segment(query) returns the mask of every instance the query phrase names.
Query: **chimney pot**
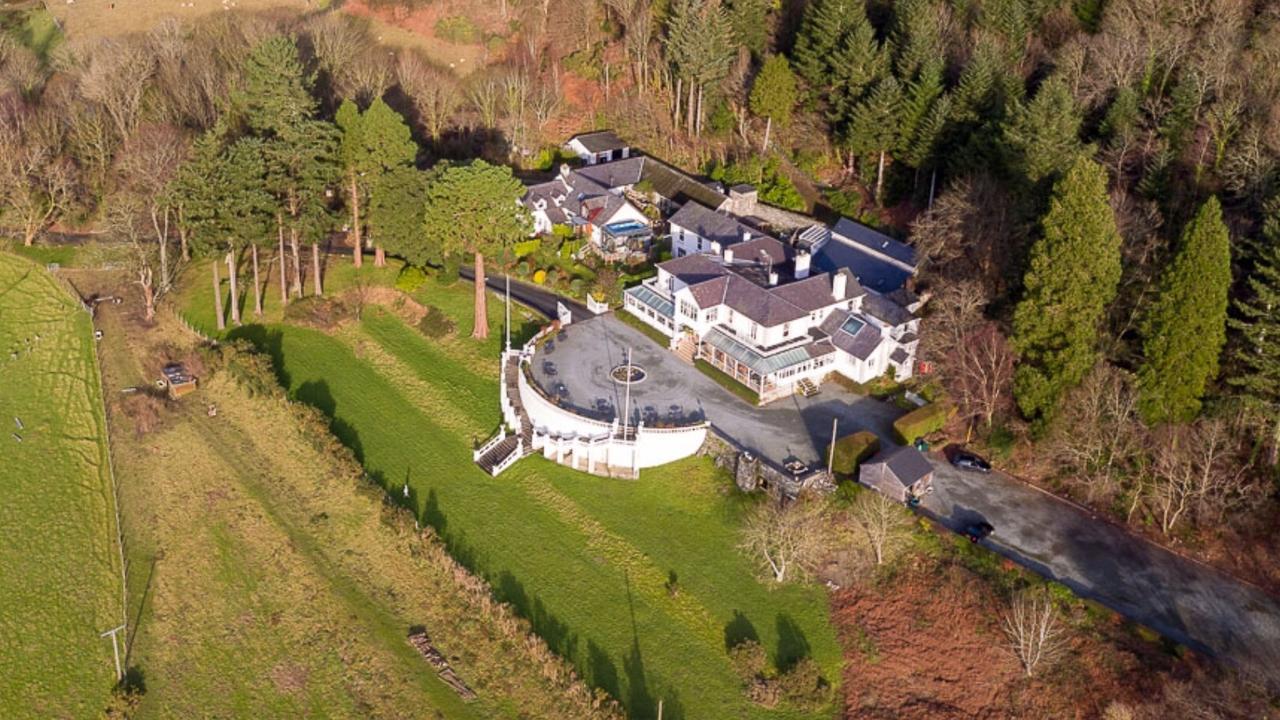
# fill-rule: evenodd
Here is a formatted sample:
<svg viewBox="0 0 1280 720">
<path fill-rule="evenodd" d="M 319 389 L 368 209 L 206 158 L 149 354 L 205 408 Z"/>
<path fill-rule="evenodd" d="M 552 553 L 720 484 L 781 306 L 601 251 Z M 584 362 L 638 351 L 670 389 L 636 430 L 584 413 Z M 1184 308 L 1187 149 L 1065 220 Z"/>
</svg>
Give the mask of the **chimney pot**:
<svg viewBox="0 0 1280 720">
<path fill-rule="evenodd" d="M 734 260 L 734 252 L 732 248 L 726 248 L 723 254 L 724 260 L 726 264 L 732 264 Z"/>
<path fill-rule="evenodd" d="M 844 300 L 847 292 L 846 279 L 844 273 L 835 273 L 832 277 L 832 294 L 834 299 L 838 301 Z"/>
</svg>

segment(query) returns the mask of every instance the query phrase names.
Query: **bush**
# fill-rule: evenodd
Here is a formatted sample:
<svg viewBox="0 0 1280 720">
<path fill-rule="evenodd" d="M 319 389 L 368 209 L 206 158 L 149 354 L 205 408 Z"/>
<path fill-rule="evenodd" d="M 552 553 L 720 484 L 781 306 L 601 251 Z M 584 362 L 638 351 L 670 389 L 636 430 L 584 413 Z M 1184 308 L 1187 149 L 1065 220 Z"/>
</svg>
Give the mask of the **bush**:
<svg viewBox="0 0 1280 720">
<path fill-rule="evenodd" d="M 833 472 L 838 475 L 852 477 L 856 475 L 859 465 L 879 451 L 880 447 L 879 439 L 875 434 L 868 431 L 861 431 L 839 438 L 835 443 L 832 465 Z"/>
<path fill-rule="evenodd" d="M 447 286 L 455 284 L 459 279 L 459 273 L 461 260 L 456 257 L 445 257 L 442 268 L 436 275 L 437 282 L 442 285 Z"/>
<path fill-rule="evenodd" d="M 861 211 L 862 196 L 854 187 L 845 189 L 828 191 L 826 195 L 827 200 L 832 210 L 842 216 L 853 218 L 858 217 Z"/>
<path fill-rule="evenodd" d="M 354 310 L 338 298 L 331 298 L 311 296 L 292 301 L 285 307 L 284 316 L 286 321 L 323 330 L 329 330 L 353 316 Z"/>
<path fill-rule="evenodd" d="M 824 706 L 831 701 L 832 687 L 822 676 L 819 668 L 812 658 L 806 657 L 801 659 L 789 670 L 778 677 L 776 681 L 784 700 L 795 707 L 806 709 L 816 709 Z"/>
<path fill-rule="evenodd" d="M 602 77 L 600 49 L 597 45 L 589 48 L 576 51 L 564 58 L 562 65 L 564 69 L 586 80 L 595 81 Z"/>
<path fill-rule="evenodd" d="M 411 293 L 422 287 L 427 282 L 427 275 L 421 268 L 411 265 L 407 265 L 402 268 L 396 280 L 395 287 L 400 290 L 407 293 Z"/>
<path fill-rule="evenodd" d="M 440 18 L 435 24 L 434 31 L 436 36 L 448 42 L 459 44 L 470 44 L 478 42 L 481 38 L 480 28 L 469 18 L 461 15 L 455 15 Z"/>
<path fill-rule="evenodd" d="M 898 440 L 906 445 L 941 429 L 952 413 L 952 408 L 947 402 L 936 402 L 921 407 L 902 416 L 893 422 L 893 426 Z"/>
<path fill-rule="evenodd" d="M 420 332 L 425 336 L 432 339 L 442 338 L 452 333 L 455 328 L 453 321 L 438 308 L 428 305 L 426 314 L 419 322 L 417 326 Z"/>
<path fill-rule="evenodd" d="M 540 269 L 533 274 L 533 282 L 540 285 L 545 283 L 547 276 L 547 271 Z"/>
<path fill-rule="evenodd" d="M 729 660 L 736 673 L 748 683 L 758 677 L 764 677 L 768 664 L 766 651 L 758 641 L 748 639 L 740 642 L 728 650 Z"/>
<path fill-rule="evenodd" d="M 522 258 L 536 252 L 541 248 L 542 242 L 540 238 L 534 238 L 529 240 L 518 242 L 513 245 L 513 250 L 516 258 Z"/>
</svg>

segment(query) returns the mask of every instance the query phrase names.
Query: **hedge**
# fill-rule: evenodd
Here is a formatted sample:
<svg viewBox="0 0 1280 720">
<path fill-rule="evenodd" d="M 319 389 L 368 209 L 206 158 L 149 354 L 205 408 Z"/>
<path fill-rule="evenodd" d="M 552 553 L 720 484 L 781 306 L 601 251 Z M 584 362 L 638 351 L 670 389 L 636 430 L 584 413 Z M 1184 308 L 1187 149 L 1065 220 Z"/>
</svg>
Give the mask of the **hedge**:
<svg viewBox="0 0 1280 720">
<path fill-rule="evenodd" d="M 542 242 L 540 238 L 534 238 L 529 240 L 518 242 L 513 245 L 514 256 L 518 259 L 534 253 L 540 249 Z"/>
<path fill-rule="evenodd" d="M 835 474 L 843 476 L 854 476 L 860 464 L 878 452 L 880 448 L 879 438 L 873 433 L 868 431 L 859 431 L 836 440 L 832 462 L 832 469 Z"/>
<path fill-rule="evenodd" d="M 954 410 L 947 402 L 935 402 L 916 409 L 900 417 L 894 421 L 893 426 L 899 442 L 906 444 L 912 443 L 917 439 L 928 435 L 941 429 Z"/>
</svg>

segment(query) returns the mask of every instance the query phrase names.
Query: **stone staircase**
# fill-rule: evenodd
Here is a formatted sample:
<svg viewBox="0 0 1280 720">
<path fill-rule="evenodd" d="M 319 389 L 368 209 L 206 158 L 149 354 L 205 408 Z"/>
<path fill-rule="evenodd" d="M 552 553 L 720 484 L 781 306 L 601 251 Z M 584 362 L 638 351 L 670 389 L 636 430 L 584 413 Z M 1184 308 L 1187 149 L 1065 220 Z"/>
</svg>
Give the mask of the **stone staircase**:
<svg viewBox="0 0 1280 720">
<path fill-rule="evenodd" d="M 513 435 L 507 437 L 490 449 L 476 461 L 477 465 L 488 474 L 495 475 L 494 470 L 502 465 L 520 446 L 520 437 Z"/>
<path fill-rule="evenodd" d="M 514 434 L 506 436 L 506 428 L 500 428 L 499 433 L 489 440 L 474 456 L 475 463 L 489 475 L 496 476 L 520 458 L 532 452 L 533 431 L 531 422 L 520 400 L 518 375 L 521 371 L 519 357 L 514 353 L 504 359 L 503 375 L 507 398 L 516 412 L 519 425 Z"/>
<path fill-rule="evenodd" d="M 685 334 L 680 337 L 674 349 L 674 354 L 683 361 L 691 365 L 693 365 L 697 356 L 697 343 L 692 336 Z"/>
<path fill-rule="evenodd" d="M 797 392 L 807 398 L 812 397 L 819 393 L 819 388 L 810 378 L 805 378 L 796 383 Z"/>
</svg>

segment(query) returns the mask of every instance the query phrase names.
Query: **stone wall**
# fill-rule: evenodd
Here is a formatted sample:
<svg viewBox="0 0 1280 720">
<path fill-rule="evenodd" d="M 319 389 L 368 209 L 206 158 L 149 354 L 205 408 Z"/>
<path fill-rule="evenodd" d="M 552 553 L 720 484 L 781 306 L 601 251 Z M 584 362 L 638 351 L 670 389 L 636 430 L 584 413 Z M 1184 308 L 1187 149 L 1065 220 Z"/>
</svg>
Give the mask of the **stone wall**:
<svg viewBox="0 0 1280 720">
<path fill-rule="evenodd" d="M 727 470 L 733 477 L 738 488 L 745 492 L 777 490 L 789 497 L 794 497 L 804 490 L 812 490 L 824 494 L 834 492 L 836 486 L 831 476 L 824 470 L 816 470 L 797 477 L 770 462 L 737 447 L 718 433 L 710 432 L 697 454 L 711 457 L 716 466 Z"/>
</svg>

